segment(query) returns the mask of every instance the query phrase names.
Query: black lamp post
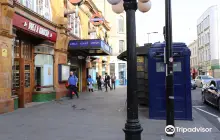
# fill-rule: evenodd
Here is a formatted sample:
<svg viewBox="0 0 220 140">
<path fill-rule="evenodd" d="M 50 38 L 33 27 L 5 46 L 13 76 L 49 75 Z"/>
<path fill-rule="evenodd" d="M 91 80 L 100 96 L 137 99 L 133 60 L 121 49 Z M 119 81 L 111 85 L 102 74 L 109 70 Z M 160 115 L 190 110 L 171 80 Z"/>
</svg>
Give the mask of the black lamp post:
<svg viewBox="0 0 220 140">
<path fill-rule="evenodd" d="M 166 76 L 166 109 L 167 107 L 166 112 L 167 116 L 166 117 L 166 124 L 167 126 L 170 125 L 174 126 L 174 100 L 173 75 L 173 59 L 172 42 L 172 21 L 171 4 L 171 0 L 165 0 L 165 24 L 166 22 L 164 29 L 163 27 L 165 42 L 166 40 L 166 46 L 165 50 L 166 58 L 166 67 L 167 71 Z M 173 136 L 176 134 L 174 133 L 172 134 L 167 134 L 167 136 Z"/>
<path fill-rule="evenodd" d="M 128 1 L 124 1 L 124 8 L 126 12 L 126 16 L 127 34 L 127 72 L 128 76 L 127 89 L 127 119 L 124 130 L 125 134 L 125 140 L 141 140 L 141 133 L 143 130 L 140 123 L 139 124 L 138 113 L 138 103 L 137 96 L 136 92 L 137 88 L 136 84 L 134 84 L 137 79 L 137 67 L 136 44 L 136 28 L 135 17 L 135 13 L 137 9 L 137 4 L 136 0 L 132 0 Z"/>
<path fill-rule="evenodd" d="M 149 1 L 143 0 L 139 0 L 137 4 L 137 0 L 108 0 L 111 5 L 112 3 L 113 7 L 112 8 L 114 12 L 118 13 L 122 13 L 125 9 L 126 14 L 127 44 L 127 73 L 128 77 L 127 86 L 127 120 L 125 126 L 126 127 L 122 130 L 125 132 L 125 140 L 141 140 L 141 133 L 143 130 L 139 121 L 138 116 L 138 103 L 136 91 L 137 91 L 137 86 L 138 85 L 134 84 L 137 79 L 137 66 L 136 45 L 136 26 L 135 13 L 138 8 L 141 12 L 146 12 L 150 10 L 151 6 L 151 2 Z"/>
</svg>

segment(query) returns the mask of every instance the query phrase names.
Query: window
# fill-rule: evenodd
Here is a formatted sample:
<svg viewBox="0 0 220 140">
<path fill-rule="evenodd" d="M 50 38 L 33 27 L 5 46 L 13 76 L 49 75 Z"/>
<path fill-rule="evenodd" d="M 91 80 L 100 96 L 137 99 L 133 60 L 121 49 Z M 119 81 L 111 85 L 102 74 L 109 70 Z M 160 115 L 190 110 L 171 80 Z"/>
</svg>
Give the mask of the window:
<svg viewBox="0 0 220 140">
<path fill-rule="evenodd" d="M 50 0 L 19 0 L 16 2 L 20 3 L 26 7 L 37 13 L 47 19 L 51 21 L 52 19 L 52 12 L 51 7 Z"/>
<path fill-rule="evenodd" d="M 118 32 L 120 33 L 124 33 L 124 17 L 122 16 L 120 16 L 118 20 Z"/>
<path fill-rule="evenodd" d="M 126 74 L 126 64 L 124 63 L 119 63 L 118 66 L 118 73 L 119 71 L 118 75 L 119 83 L 120 85 L 124 85 L 125 84 Z"/>
<path fill-rule="evenodd" d="M 182 71 L 181 62 L 174 62 L 173 65 L 173 71 L 176 72 L 181 72 Z"/>
<path fill-rule="evenodd" d="M 110 63 L 110 75 L 116 74 L 115 73 L 115 63 Z"/>
<path fill-rule="evenodd" d="M 70 31 L 70 33 L 71 33 L 79 37 L 80 37 L 80 19 L 78 18 L 76 18 L 76 14 L 74 13 L 75 14 L 70 14 L 68 18 L 68 27 Z"/>
<path fill-rule="evenodd" d="M 36 10 L 38 14 L 43 15 L 43 0 L 37 0 L 37 10 Z"/>
<path fill-rule="evenodd" d="M 122 53 L 124 50 L 124 40 L 119 40 L 119 53 Z"/>
<path fill-rule="evenodd" d="M 156 72 L 165 72 L 165 67 L 163 62 L 157 62 L 156 65 Z"/>
</svg>

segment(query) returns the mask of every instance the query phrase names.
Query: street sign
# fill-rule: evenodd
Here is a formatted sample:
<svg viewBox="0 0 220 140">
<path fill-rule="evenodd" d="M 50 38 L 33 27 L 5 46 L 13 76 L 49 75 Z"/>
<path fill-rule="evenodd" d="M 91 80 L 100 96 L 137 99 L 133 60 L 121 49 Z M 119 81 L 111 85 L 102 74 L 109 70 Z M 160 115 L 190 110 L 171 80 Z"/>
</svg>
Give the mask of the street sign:
<svg viewBox="0 0 220 140">
<path fill-rule="evenodd" d="M 103 24 L 104 20 L 104 18 L 102 17 L 103 16 L 98 13 L 94 14 L 91 18 L 90 21 L 94 26 L 98 26 L 102 24 Z"/>
</svg>

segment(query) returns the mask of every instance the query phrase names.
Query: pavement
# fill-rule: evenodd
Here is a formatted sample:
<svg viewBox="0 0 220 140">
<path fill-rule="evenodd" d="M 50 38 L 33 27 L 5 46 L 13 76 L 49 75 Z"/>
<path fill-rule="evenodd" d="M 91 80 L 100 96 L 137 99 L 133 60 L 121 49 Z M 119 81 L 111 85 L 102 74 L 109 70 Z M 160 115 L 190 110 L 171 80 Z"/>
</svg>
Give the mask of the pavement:
<svg viewBox="0 0 220 140">
<path fill-rule="evenodd" d="M 4 114 L 0 115 L 0 140 L 120 140 L 125 139 L 124 133 L 121 129 L 124 127 L 126 116 L 126 87 L 120 87 L 114 91 L 105 92 L 81 93 L 79 99 L 68 100 L 64 99 L 34 106 L 32 107 L 17 110 L 11 113 Z M 195 133 L 191 132 L 186 133 L 176 132 L 175 136 L 174 138 L 166 137 L 164 130 L 165 126 L 165 120 L 152 120 L 148 119 L 148 109 L 141 107 L 139 114 L 140 121 L 143 128 L 142 136 L 142 140 L 219 140 L 220 136 L 219 130 L 203 116 L 199 114 L 197 110 L 193 108 L 193 121 L 175 121 L 175 125 L 179 127 L 191 128 L 196 127 L 212 128 L 211 132 L 197 132 Z"/>
</svg>

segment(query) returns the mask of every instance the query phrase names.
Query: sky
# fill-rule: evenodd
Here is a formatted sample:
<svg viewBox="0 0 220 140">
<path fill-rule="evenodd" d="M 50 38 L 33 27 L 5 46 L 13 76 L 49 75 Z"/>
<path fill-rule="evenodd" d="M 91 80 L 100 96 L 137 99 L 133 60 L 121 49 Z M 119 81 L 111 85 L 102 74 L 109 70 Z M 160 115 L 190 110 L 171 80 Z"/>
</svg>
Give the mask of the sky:
<svg viewBox="0 0 220 140">
<path fill-rule="evenodd" d="M 220 4 L 220 0 L 171 0 L 172 4 L 172 18 L 173 38 L 173 42 L 185 42 L 187 45 L 197 39 L 197 19 L 211 6 L 215 5 Z M 164 40 L 163 35 L 163 27 L 165 24 L 165 0 L 151 0 L 152 6 L 150 11 L 146 13 L 141 13 L 141 12 L 137 10 L 136 15 L 136 29 L 137 43 L 140 45 L 144 45 L 144 43 L 148 43 L 148 37 L 147 33 L 152 32 L 159 32 L 156 34 L 150 34 L 149 37 L 149 42 L 151 43 L 161 41 L 161 42 Z"/>
</svg>

